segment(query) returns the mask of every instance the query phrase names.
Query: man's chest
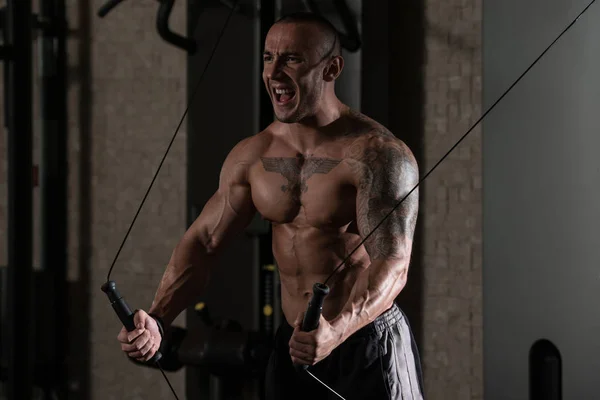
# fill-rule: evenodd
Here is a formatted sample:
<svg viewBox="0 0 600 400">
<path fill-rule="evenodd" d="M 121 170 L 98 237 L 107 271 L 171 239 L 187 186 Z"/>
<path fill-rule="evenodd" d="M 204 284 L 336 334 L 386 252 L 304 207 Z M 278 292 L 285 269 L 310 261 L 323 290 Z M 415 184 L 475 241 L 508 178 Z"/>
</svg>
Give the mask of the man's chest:
<svg viewBox="0 0 600 400">
<path fill-rule="evenodd" d="M 259 162 L 251 168 L 250 179 L 253 201 L 258 211 L 267 219 L 277 223 L 288 223 L 302 219 L 307 223 L 314 226 L 331 225 L 336 225 L 340 226 L 353 220 L 355 215 L 355 191 L 350 170 L 344 161 L 342 157 L 295 154 L 267 154 L 260 158 Z"/>
</svg>

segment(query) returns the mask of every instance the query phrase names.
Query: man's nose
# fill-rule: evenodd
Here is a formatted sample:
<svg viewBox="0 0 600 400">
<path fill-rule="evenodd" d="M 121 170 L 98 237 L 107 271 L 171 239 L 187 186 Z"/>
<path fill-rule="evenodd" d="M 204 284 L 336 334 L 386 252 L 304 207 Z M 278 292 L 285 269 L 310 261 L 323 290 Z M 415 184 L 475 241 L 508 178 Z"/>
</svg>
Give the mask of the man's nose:
<svg viewBox="0 0 600 400">
<path fill-rule="evenodd" d="M 282 68 L 283 64 L 278 58 L 274 58 L 272 62 L 268 63 L 265 63 L 265 67 L 264 65 L 266 75 L 269 79 L 276 78 L 281 75 Z"/>
</svg>

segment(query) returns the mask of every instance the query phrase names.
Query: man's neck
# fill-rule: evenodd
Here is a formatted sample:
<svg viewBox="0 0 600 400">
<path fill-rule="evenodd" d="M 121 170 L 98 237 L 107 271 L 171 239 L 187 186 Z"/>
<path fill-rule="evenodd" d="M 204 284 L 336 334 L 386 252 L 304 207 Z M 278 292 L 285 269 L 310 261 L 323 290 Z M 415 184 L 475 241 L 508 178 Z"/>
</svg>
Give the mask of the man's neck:
<svg viewBox="0 0 600 400">
<path fill-rule="evenodd" d="M 295 144 L 299 146 L 301 152 L 314 150 L 328 135 L 329 127 L 337 121 L 347 112 L 349 108 L 336 98 L 329 104 L 323 104 L 316 114 L 297 123 L 285 124 L 285 129 L 287 133 L 293 136 Z"/>
<path fill-rule="evenodd" d="M 341 117 L 347 108 L 340 100 L 336 97 L 330 100 L 325 101 L 321 104 L 316 113 L 300 122 L 292 125 L 296 125 L 298 129 L 308 129 L 317 130 L 329 125 Z"/>
</svg>

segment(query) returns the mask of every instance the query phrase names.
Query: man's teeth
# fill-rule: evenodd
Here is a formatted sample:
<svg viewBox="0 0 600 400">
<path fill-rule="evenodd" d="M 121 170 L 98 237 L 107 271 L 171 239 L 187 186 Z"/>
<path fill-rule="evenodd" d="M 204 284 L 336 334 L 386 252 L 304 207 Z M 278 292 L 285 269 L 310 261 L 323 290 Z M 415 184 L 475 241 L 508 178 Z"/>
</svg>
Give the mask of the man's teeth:
<svg viewBox="0 0 600 400">
<path fill-rule="evenodd" d="M 293 93 L 293 90 L 291 89 L 275 89 L 276 94 L 286 94 Z"/>
</svg>

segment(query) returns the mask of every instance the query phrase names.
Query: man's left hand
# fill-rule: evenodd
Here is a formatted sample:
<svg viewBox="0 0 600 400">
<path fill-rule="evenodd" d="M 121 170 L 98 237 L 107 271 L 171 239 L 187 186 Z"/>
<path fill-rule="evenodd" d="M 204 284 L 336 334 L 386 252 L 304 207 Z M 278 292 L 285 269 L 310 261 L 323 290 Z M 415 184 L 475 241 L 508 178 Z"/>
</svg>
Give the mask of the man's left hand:
<svg viewBox="0 0 600 400">
<path fill-rule="evenodd" d="M 334 330 L 331 324 L 321 315 L 318 328 L 310 332 L 305 332 L 301 331 L 301 327 L 304 314 L 303 312 L 299 314 L 294 323 L 294 331 L 289 342 L 290 353 L 293 364 L 314 365 L 328 356 L 340 343 L 340 336 Z"/>
</svg>

